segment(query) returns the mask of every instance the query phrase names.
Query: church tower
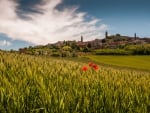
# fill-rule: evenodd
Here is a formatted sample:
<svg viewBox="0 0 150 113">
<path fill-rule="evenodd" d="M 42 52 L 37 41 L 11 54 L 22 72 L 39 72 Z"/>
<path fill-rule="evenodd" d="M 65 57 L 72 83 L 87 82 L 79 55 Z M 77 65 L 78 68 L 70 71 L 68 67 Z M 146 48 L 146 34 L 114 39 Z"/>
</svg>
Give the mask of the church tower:
<svg viewBox="0 0 150 113">
<path fill-rule="evenodd" d="M 134 35 L 134 39 L 136 40 L 137 39 L 136 32 Z"/>
<path fill-rule="evenodd" d="M 83 44 L 83 36 L 81 34 L 81 41 Z"/>
<path fill-rule="evenodd" d="M 106 30 L 105 35 L 106 40 L 108 37 L 108 32 Z"/>
</svg>

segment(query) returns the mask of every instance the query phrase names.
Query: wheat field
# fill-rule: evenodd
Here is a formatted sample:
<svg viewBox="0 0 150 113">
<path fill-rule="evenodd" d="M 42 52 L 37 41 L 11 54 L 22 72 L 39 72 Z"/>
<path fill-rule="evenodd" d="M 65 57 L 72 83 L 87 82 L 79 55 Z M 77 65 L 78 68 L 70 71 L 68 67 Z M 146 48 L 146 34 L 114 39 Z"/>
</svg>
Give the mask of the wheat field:
<svg viewBox="0 0 150 113">
<path fill-rule="evenodd" d="M 149 72 L 129 70 L 123 70 L 115 69 L 108 67 L 99 66 L 99 70 L 95 70 L 89 67 L 88 64 L 77 62 L 62 60 L 53 59 L 48 57 L 41 57 L 25 55 L 16 54 L 12 53 L 0 52 L 0 113 L 150 113 L 150 74 Z M 88 68 L 88 70 L 84 71 L 81 68 L 86 65 Z"/>
</svg>

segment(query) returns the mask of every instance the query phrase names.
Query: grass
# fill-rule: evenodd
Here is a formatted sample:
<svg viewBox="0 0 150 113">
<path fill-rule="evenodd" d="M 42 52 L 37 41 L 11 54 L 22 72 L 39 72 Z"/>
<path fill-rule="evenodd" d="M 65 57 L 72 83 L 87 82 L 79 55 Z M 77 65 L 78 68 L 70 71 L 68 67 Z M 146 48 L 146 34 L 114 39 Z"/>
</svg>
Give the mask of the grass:
<svg viewBox="0 0 150 113">
<path fill-rule="evenodd" d="M 107 65 L 120 67 L 131 68 L 141 70 L 145 70 L 150 71 L 150 56 L 112 56 L 108 55 L 110 56 L 104 55 L 91 55 L 86 57 L 89 58 L 94 61 L 100 64 L 104 64 Z"/>
<path fill-rule="evenodd" d="M 87 63 L 77 62 L 65 60 L 59 60 L 46 57 L 38 57 L 26 55 L 22 55 L 6 53 L 0 53 L 0 113 L 150 113 L 150 72 L 139 72 L 132 70 L 119 70 L 107 67 L 100 66 L 100 70 L 96 71 L 90 68 L 88 71 L 83 72 L 81 69 L 82 66 L 88 65 Z"/>
</svg>

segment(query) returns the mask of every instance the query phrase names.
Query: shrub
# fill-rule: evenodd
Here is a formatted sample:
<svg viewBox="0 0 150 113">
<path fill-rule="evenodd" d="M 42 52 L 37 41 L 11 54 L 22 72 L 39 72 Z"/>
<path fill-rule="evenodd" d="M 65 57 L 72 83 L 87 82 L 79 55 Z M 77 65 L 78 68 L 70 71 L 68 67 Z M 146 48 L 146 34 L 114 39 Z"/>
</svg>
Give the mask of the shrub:
<svg viewBox="0 0 150 113">
<path fill-rule="evenodd" d="M 142 45 L 129 45 L 125 47 L 125 50 L 130 51 L 135 55 L 150 55 L 150 44 L 146 44 Z"/>
<path fill-rule="evenodd" d="M 54 52 L 50 55 L 54 57 L 59 57 L 61 55 L 57 52 Z"/>
<path fill-rule="evenodd" d="M 123 49 L 98 49 L 100 50 L 96 50 L 95 53 L 97 55 L 128 55 L 133 54 L 129 51 L 127 51 Z"/>
</svg>

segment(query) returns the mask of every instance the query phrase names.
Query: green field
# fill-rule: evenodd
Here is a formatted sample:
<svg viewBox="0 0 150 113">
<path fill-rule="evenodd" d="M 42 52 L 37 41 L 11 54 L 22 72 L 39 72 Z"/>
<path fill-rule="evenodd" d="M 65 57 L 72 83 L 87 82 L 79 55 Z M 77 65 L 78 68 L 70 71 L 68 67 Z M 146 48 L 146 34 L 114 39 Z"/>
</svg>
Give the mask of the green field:
<svg viewBox="0 0 150 113">
<path fill-rule="evenodd" d="M 132 68 L 142 70 L 146 70 L 150 71 L 150 57 L 149 55 L 145 56 L 110 56 L 104 55 L 106 56 L 102 55 L 93 55 L 86 57 L 89 58 L 94 61 L 98 63 L 107 65 L 112 66 L 123 67 L 128 68 Z"/>
<path fill-rule="evenodd" d="M 93 68 L 89 67 L 87 63 L 78 62 L 65 60 L 58 60 L 53 58 L 37 56 L 22 55 L 11 53 L 2 53 L 1 51 L 0 56 L 0 113 L 150 113 L 150 73 L 148 72 L 132 70 L 121 70 L 109 67 L 104 67 L 101 65 L 99 65 L 99 70 L 94 70 Z M 80 69 L 84 66 L 88 66 L 87 72 Z"/>
</svg>

